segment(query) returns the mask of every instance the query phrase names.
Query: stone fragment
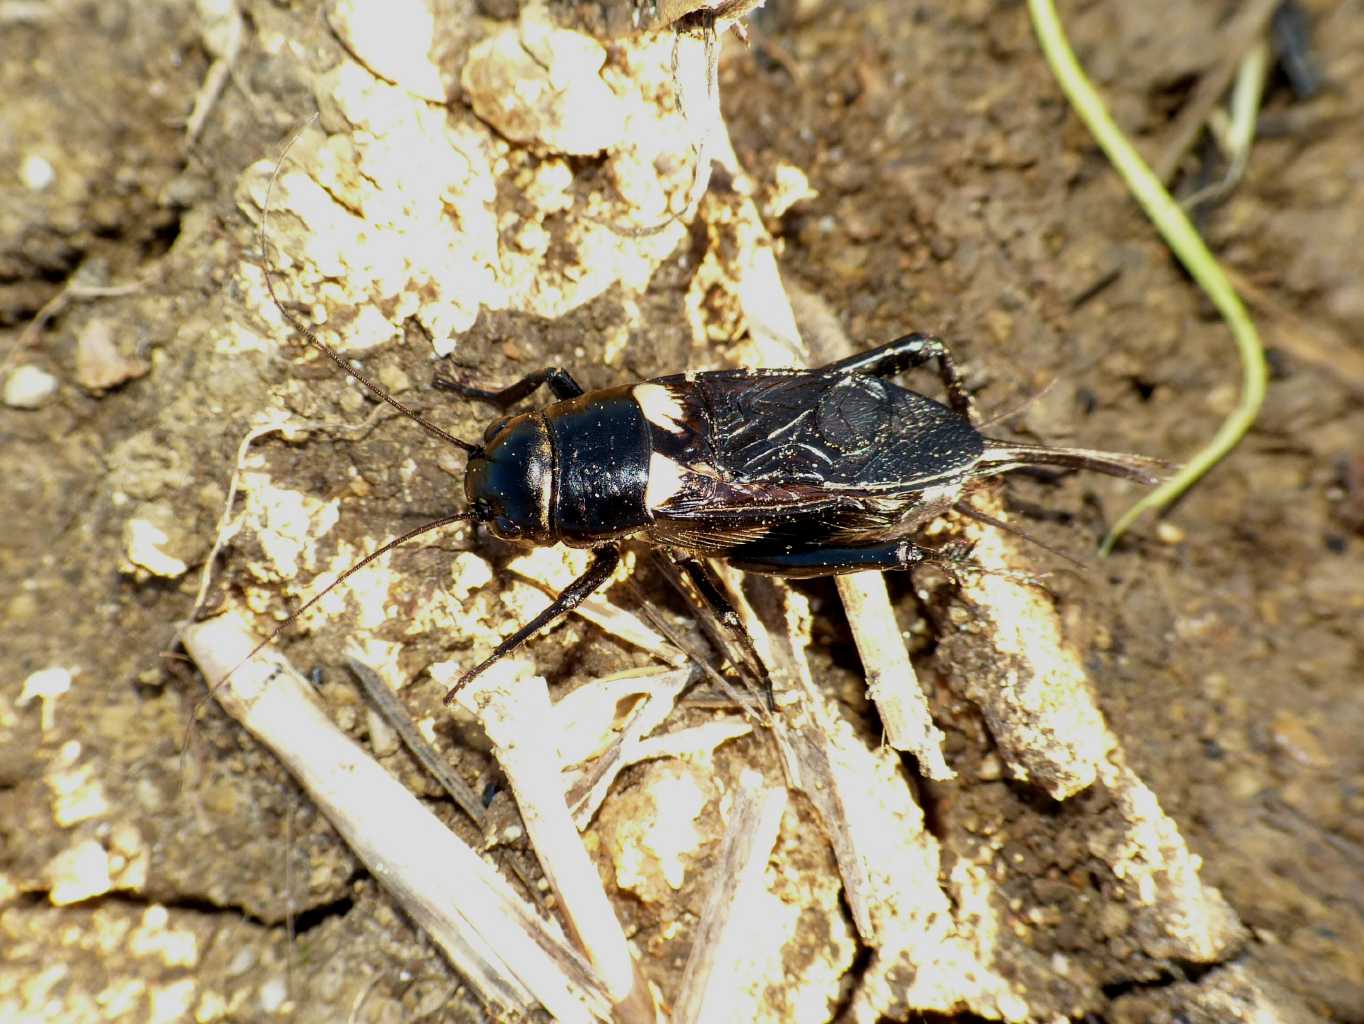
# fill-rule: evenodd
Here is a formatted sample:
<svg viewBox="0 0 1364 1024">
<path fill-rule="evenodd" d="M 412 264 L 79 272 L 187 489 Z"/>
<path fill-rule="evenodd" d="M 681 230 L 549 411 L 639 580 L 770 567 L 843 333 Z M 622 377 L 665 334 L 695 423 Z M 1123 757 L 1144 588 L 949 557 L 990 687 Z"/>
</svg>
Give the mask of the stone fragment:
<svg viewBox="0 0 1364 1024">
<path fill-rule="evenodd" d="M 623 143 L 628 112 L 626 102 L 614 93 L 600 75 L 607 56 L 602 46 L 589 36 L 524 19 L 519 25 L 506 27 L 474 47 L 462 74 L 462 84 L 477 115 L 507 138 L 565 154 L 592 155 Z"/>
<path fill-rule="evenodd" d="M 145 375 L 150 368 L 144 360 L 124 355 L 115 342 L 112 322 L 96 318 L 85 325 L 77 342 L 76 375 L 78 383 L 88 391 L 104 391 Z"/>
</svg>

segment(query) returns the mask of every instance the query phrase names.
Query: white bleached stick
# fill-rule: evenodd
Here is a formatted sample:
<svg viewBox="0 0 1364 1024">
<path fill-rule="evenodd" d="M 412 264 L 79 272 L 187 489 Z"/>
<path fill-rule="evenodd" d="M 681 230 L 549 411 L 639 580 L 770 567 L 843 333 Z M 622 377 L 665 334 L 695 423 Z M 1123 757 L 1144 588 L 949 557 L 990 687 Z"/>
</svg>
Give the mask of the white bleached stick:
<svg viewBox="0 0 1364 1024">
<path fill-rule="evenodd" d="M 729 1009 L 739 1003 L 736 990 L 748 982 L 734 969 L 741 962 L 752 931 L 754 901 L 765 880 L 764 873 L 778 836 L 782 816 L 788 800 L 784 787 L 762 787 L 760 777 L 755 776 L 739 790 L 713 876 L 714 880 L 701 915 L 673 1014 L 673 1024 L 695 1024 L 727 1018 Z"/>
<path fill-rule="evenodd" d="M 495 749 L 495 754 L 510 784 L 527 831 L 574 939 L 596 969 L 611 999 L 616 1019 L 623 1024 L 650 1024 L 658 1018 L 650 990 L 637 968 L 622 927 L 605 892 L 599 874 L 579 835 L 566 801 L 558 757 L 553 740 L 557 722 L 543 677 L 522 677 L 514 661 L 496 663 L 460 691 L 457 701 L 478 718 Z"/>
</svg>

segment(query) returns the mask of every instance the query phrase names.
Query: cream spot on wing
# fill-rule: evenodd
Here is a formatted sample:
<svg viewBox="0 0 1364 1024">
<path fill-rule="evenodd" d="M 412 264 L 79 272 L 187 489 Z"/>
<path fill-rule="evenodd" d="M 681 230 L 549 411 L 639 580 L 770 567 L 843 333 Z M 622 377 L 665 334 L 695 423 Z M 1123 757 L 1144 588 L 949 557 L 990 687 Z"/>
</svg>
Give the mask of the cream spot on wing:
<svg viewBox="0 0 1364 1024">
<path fill-rule="evenodd" d="M 678 398 L 666 386 L 650 383 L 644 383 L 635 386 L 631 391 L 645 418 L 654 425 L 671 432 L 681 434 L 687 430 L 685 410 Z"/>
<path fill-rule="evenodd" d="M 921 493 L 919 504 L 924 505 L 949 504 L 956 500 L 957 494 L 961 489 L 959 485 L 950 484 L 925 488 Z"/>
<path fill-rule="evenodd" d="M 645 507 L 651 511 L 656 509 L 674 497 L 684 486 L 686 471 L 679 463 L 654 451 L 650 458 L 648 479 L 645 491 Z"/>
</svg>

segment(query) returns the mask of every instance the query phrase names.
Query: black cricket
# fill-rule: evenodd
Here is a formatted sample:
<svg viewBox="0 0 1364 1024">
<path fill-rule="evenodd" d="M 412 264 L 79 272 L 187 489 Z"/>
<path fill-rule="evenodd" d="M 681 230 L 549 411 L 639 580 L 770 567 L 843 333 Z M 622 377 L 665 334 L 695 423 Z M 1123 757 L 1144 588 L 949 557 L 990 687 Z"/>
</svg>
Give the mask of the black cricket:
<svg viewBox="0 0 1364 1024">
<path fill-rule="evenodd" d="M 1024 466 L 1078 467 L 1151 484 L 1158 462 L 1141 456 L 995 440 L 981 435 L 972 424 L 971 402 L 948 350 L 939 338 L 916 333 L 814 370 L 737 370 L 676 374 L 587 393 L 560 367 L 545 368 L 497 392 L 439 379 L 437 385 L 505 408 L 546 384 L 558 402 L 496 422 L 471 450 L 464 483 L 471 517 L 502 540 L 591 548 L 593 563 L 548 608 L 499 644 L 489 657 L 463 675 L 446 697 L 602 586 L 618 566 L 621 540 L 635 535 L 669 549 L 713 613 L 755 662 L 752 645 L 705 558 L 719 558 L 744 571 L 799 578 L 863 571 L 905 569 L 924 561 L 957 558 L 914 543 L 916 529 L 959 503 L 971 482 Z M 947 406 L 886 379 L 935 359 L 950 402 Z"/>
</svg>

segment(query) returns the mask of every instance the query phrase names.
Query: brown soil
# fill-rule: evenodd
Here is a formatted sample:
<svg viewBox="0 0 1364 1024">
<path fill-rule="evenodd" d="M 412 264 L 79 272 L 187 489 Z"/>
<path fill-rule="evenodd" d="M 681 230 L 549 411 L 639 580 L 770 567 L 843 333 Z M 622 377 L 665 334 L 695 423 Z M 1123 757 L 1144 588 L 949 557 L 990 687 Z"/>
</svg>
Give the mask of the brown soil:
<svg viewBox="0 0 1364 1024">
<path fill-rule="evenodd" d="M 0 407 L 0 644 L 8 665 L 0 698 L 0 1017 L 34 1020 L 344 1020 L 478 1020 L 476 1004 L 278 766 L 216 709 L 202 713 L 190 758 L 180 752 L 203 681 L 173 650 L 214 538 L 238 444 L 263 408 L 354 424 L 368 406 L 338 375 L 292 346 L 258 294 L 255 171 L 312 112 L 315 76 L 345 59 L 317 10 L 245 0 L 245 35 L 221 94 L 191 146 L 182 125 L 212 61 L 193 3 L 3 5 L 0 50 L 0 360 L 53 374 L 58 390 L 35 411 Z M 961 649 L 918 625 L 914 588 L 891 582 L 959 779 L 917 785 L 948 869 L 980 835 L 1008 835 L 997 856 L 1012 866 L 996 897 L 1040 957 L 1071 961 L 1085 981 L 1061 997 L 1032 993 L 1030 1018 L 1105 1021 L 1243 1020 L 1248 990 L 1287 1020 L 1364 1021 L 1364 407 L 1359 338 L 1364 336 L 1363 7 L 1312 2 L 1316 55 L 1328 85 L 1302 102 L 1275 76 L 1244 182 L 1199 219 L 1211 247 L 1252 291 L 1275 373 L 1264 412 L 1244 444 L 1161 522 L 1144 521 L 1113 557 L 1075 574 L 1041 551 L 1035 556 L 1132 768 L 1150 785 L 1248 931 L 1246 942 L 1202 964 L 1151 955 L 1087 860 L 1085 831 L 1104 794 L 1055 803 L 992 770 L 990 737 L 956 681 Z M 726 45 L 720 95 L 740 162 L 765 189 L 786 164 L 803 170 L 815 194 L 770 222 L 788 282 L 823 299 L 859 345 L 926 328 L 950 338 L 983 410 L 1027 409 L 1010 424 L 1025 437 L 1183 459 L 1212 434 L 1235 399 L 1239 376 L 1228 332 L 1164 248 L 1063 101 L 1034 44 L 1025 7 L 974 2 L 944 5 L 778 3 L 754 23 L 752 49 Z M 718 284 L 689 307 L 708 242 L 704 228 L 623 245 L 612 284 L 581 291 L 598 255 L 526 194 L 546 154 L 500 140 L 457 98 L 448 116 L 495 167 L 497 227 L 513 250 L 538 225 L 551 239 L 522 291 L 459 335 L 454 362 L 498 381 L 547 363 L 571 367 L 588 387 L 726 361 L 743 330 Z M 279 618 L 332 562 L 462 502 L 458 465 L 407 424 L 385 420 L 359 442 L 321 431 L 258 443 L 271 480 L 340 508 L 340 523 L 287 581 L 249 530 L 219 556 L 209 609 L 244 602 Z M 1120 122 L 1152 157 L 1196 81 L 1221 58 L 1219 27 L 1236 4 L 1062 5 L 1075 47 Z M 1049 545 L 1086 553 L 1133 494 L 1107 481 L 1018 479 L 1008 490 L 1026 530 Z M 379 629 L 395 668 L 416 679 L 432 661 L 467 660 L 523 613 L 496 582 L 481 588 L 469 623 Z M 363 356 L 371 370 L 465 436 L 480 435 L 487 411 L 428 398 L 431 325 L 393 301 L 378 311 L 406 322 L 406 341 Z M 559 687 L 649 661 L 576 619 L 532 645 L 537 670 Z M 624 897 L 651 978 L 669 993 L 686 950 L 684 923 L 705 895 L 694 880 L 666 908 Z M 816 667 L 869 736 L 878 728 L 856 692 L 858 659 L 832 588 L 815 585 Z M 357 738 L 371 730 L 339 657 L 350 637 L 338 618 L 290 641 L 294 663 L 321 669 L 323 696 Z M 412 616 L 446 583 L 455 551 L 507 557 L 478 536 L 459 533 L 399 556 L 397 604 Z M 623 216 L 621 168 L 578 155 L 566 195 Z M 825 1016 L 845 1010 L 863 959 L 815 918 L 802 943 L 849 953 Z M 92 898 L 67 902 L 57 885 L 94 846 L 110 878 Z M 157 549 L 190 570 L 165 574 L 131 560 L 134 520 L 161 528 Z M 329 282 L 339 335 L 372 293 L 349 278 Z M 67 694 L 20 703 L 26 679 L 57 666 L 76 673 Z M 441 688 L 425 677 L 409 693 L 418 714 L 434 714 Z M 424 796 L 436 792 L 401 753 L 388 764 Z M 832 862 L 815 843 L 804 868 L 831 878 Z M 774 998 L 771 1019 L 820 1019 Z M 759 757 L 757 741 L 716 756 L 728 764 Z M 76 286 L 38 330 L 27 330 L 40 308 Z M 487 762 L 468 751 L 456 757 L 471 783 Z M 405 284 L 419 306 L 446 286 Z M 685 194 L 691 170 L 682 163 L 667 188 Z M 86 293 L 135 282 L 130 294 Z"/>
</svg>

